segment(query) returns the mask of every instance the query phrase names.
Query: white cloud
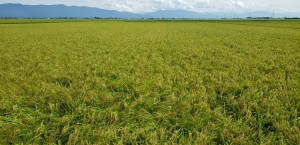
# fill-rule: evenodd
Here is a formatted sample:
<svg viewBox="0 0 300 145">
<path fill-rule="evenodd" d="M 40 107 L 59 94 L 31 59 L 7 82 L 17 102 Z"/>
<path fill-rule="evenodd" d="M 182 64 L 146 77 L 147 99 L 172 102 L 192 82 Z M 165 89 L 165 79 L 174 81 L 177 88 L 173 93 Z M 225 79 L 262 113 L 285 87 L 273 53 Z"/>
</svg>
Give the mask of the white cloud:
<svg viewBox="0 0 300 145">
<path fill-rule="evenodd" d="M 61 4 L 81 6 L 86 6 L 102 8 L 107 9 L 111 9 L 121 11 L 125 11 L 137 13 L 151 12 L 153 11 L 162 10 L 177 9 L 194 11 L 199 12 L 235 12 L 258 11 L 273 11 L 273 9 L 277 12 L 300 12 L 300 0 L 263 0 L 265 1 L 259 0 L 0 0 L 0 3 L 11 3 L 34 4 Z"/>
</svg>

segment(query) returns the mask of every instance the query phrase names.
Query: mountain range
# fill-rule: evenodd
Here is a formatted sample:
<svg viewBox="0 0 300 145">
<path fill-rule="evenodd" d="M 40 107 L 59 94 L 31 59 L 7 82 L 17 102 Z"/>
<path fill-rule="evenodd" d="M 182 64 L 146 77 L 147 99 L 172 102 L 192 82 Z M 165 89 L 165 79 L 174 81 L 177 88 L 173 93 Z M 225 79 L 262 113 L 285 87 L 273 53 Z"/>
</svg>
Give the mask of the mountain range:
<svg viewBox="0 0 300 145">
<path fill-rule="evenodd" d="M 300 17 L 300 13 L 277 13 L 261 11 L 252 12 L 244 13 L 234 13 L 214 12 L 198 13 L 190 11 L 182 10 L 162 10 L 154 12 L 148 13 L 138 14 L 126 12 L 118 12 L 120 11 L 102 9 L 89 7 L 74 6 L 58 5 L 33 5 L 11 4 L 0 4 L 0 18 L 10 17 L 17 18 L 77 18 L 96 18 L 94 17 L 103 18 L 122 18 L 129 19 L 152 18 L 194 18 L 198 19 L 205 18 L 245 18 L 250 16 L 253 17 Z"/>
</svg>

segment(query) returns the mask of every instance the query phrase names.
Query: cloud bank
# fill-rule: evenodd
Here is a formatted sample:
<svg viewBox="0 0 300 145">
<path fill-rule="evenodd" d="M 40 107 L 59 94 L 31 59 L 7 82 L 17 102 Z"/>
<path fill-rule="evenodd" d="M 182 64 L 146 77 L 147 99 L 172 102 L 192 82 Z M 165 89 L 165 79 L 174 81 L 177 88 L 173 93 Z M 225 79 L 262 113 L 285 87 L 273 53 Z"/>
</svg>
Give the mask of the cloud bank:
<svg viewBox="0 0 300 145">
<path fill-rule="evenodd" d="M 253 11 L 273 11 L 281 13 L 282 12 L 300 13 L 300 0 L 263 0 L 265 1 L 259 0 L 0 0 L 0 3 L 14 3 L 29 4 L 33 5 L 38 4 L 43 4 L 47 5 L 54 4 L 60 4 L 80 6 L 86 6 L 107 9 L 137 13 L 141 13 L 152 12 L 160 10 L 186 10 L 198 12 L 232 12 L 239 13 Z"/>
</svg>

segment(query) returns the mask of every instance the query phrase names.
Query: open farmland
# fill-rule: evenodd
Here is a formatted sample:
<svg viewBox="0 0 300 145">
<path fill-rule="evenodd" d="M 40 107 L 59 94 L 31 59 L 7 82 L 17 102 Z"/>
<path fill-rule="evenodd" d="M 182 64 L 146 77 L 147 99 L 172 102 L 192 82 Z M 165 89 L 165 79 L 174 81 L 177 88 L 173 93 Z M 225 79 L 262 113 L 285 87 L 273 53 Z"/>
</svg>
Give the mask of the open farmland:
<svg viewBox="0 0 300 145">
<path fill-rule="evenodd" d="M 300 144 L 300 21 L 178 21 L 139 21 L 53 20 L 0 20 L 0 144 L 100 144 Z"/>
</svg>

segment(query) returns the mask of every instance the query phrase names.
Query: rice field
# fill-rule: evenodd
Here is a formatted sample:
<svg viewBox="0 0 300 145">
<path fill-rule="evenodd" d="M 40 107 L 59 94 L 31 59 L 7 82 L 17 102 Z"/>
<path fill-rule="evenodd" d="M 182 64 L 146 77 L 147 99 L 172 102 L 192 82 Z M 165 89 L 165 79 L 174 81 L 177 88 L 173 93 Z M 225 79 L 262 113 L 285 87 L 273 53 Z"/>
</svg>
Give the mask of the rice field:
<svg viewBox="0 0 300 145">
<path fill-rule="evenodd" d="M 10 20 L 0 19 L 0 144 L 296 144 L 300 144 L 300 21 L 293 20 L 269 21 L 222 20 L 182 21 L 148 21 L 118 20 Z"/>
</svg>

